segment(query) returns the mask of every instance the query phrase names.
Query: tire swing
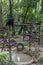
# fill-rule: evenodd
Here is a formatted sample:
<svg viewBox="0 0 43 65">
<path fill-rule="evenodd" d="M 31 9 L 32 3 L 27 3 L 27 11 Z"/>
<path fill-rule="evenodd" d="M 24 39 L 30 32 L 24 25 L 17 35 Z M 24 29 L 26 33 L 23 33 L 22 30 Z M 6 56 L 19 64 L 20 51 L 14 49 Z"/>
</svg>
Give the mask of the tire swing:
<svg viewBox="0 0 43 65">
<path fill-rule="evenodd" d="M 20 42 L 17 46 L 17 51 L 23 51 L 24 49 L 24 45 L 21 43 Z"/>
</svg>

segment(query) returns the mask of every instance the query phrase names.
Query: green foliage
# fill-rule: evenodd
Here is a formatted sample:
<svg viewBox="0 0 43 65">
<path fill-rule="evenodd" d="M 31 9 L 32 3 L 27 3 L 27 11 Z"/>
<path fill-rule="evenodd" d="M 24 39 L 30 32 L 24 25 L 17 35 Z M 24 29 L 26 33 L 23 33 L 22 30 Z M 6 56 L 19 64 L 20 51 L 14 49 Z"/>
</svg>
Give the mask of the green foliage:
<svg viewBox="0 0 43 65">
<path fill-rule="evenodd" d="M 15 19 L 16 20 L 17 18 L 17 21 L 14 21 L 18 24 L 21 23 L 23 20 L 25 15 L 26 9 L 27 11 L 27 6 L 29 6 L 27 14 L 25 20 L 26 18 L 26 22 L 30 23 L 28 22 L 40 22 L 40 20 L 42 24 L 40 25 L 43 25 L 43 12 L 41 13 L 40 14 L 41 9 L 39 8 L 43 6 L 43 4 L 41 2 L 42 5 L 38 6 L 40 1 L 41 0 L 12 0 L 13 2 L 11 3 L 13 3 L 12 7 L 13 11 L 12 9 L 13 15 L 13 16 Z M 9 18 L 10 11 L 9 4 L 9 0 L 2 0 L 3 12 L 4 17 L 3 15 L 4 19 L 3 17 L 4 24 L 5 26 L 8 18 L 7 17 L 7 14 Z M 1 2 L 0 1 L 0 3 L 1 3 Z M 37 6 L 37 4 L 38 4 L 38 5 Z M 39 10 L 40 10 L 40 11 L 39 12 Z M 18 15 L 17 16 L 17 14 L 18 14 Z"/>
<path fill-rule="evenodd" d="M 34 58 L 39 58 L 40 54 L 41 51 L 38 49 L 34 51 Z"/>
<path fill-rule="evenodd" d="M 5 58 L 6 60 L 6 53 L 4 52 L 0 52 L 0 65 L 6 65 Z"/>
<path fill-rule="evenodd" d="M 1 38 L 5 38 L 7 36 L 5 34 L 1 34 L 0 37 Z"/>
<path fill-rule="evenodd" d="M 24 46 L 28 46 L 31 47 L 32 45 L 33 44 L 26 41 L 25 41 L 23 42 L 22 42 Z"/>
<path fill-rule="evenodd" d="M 0 52 L 0 65 L 15 65 L 15 64 L 12 60 L 10 61 L 11 60 L 6 60 L 7 56 L 8 55 L 4 52 Z"/>
<path fill-rule="evenodd" d="M 32 43 L 30 41 L 29 43 L 29 47 L 31 47 Z"/>
<path fill-rule="evenodd" d="M 42 63 L 43 63 L 43 56 L 39 57 L 39 62 Z"/>
<path fill-rule="evenodd" d="M 41 21 L 41 25 L 43 25 L 43 13 L 41 13 L 39 17 L 40 21 Z"/>
<path fill-rule="evenodd" d="M 40 1 L 42 1 L 41 4 L 42 7 L 40 12 L 43 13 L 43 0 Z"/>
<path fill-rule="evenodd" d="M 6 62 L 2 59 L 0 59 L 0 65 L 6 65 Z"/>
<path fill-rule="evenodd" d="M 8 60 L 6 65 L 15 65 L 15 63 L 11 60 L 12 61 Z"/>
<path fill-rule="evenodd" d="M 28 42 L 23 42 L 24 46 L 28 46 Z"/>
<path fill-rule="evenodd" d="M 0 61 L 0 65 L 14 65 L 16 64 L 12 61 L 8 60 L 8 61 L 1 59 Z"/>
<path fill-rule="evenodd" d="M 34 18 L 35 17 L 34 13 L 30 13 L 33 12 L 33 11 L 37 6 L 37 2 L 41 1 L 39 0 L 30 0 L 32 1 L 28 0 L 20 0 L 22 1 L 18 0 L 13 0 L 13 8 L 12 6 L 13 10 L 13 15 L 16 16 L 16 10 L 18 12 L 19 16 L 19 21 L 20 19 L 20 18 L 24 17 L 26 10 L 26 9 L 29 4 L 29 9 L 27 17 L 28 17 L 28 22 L 30 20 L 35 21 Z M 2 3 L 4 10 L 4 15 L 5 13 L 4 17 L 4 21 L 5 23 L 7 19 L 7 15 L 5 14 L 9 14 L 9 9 L 8 11 L 9 7 L 9 1 L 5 0 L 3 0 L 3 5 Z M 29 16 L 29 14 L 30 14 L 30 15 Z M 31 12 L 30 12 L 30 11 L 31 11 Z"/>
<path fill-rule="evenodd" d="M 4 52 L 0 52 L 0 58 L 5 59 L 6 57 L 6 53 Z"/>
</svg>

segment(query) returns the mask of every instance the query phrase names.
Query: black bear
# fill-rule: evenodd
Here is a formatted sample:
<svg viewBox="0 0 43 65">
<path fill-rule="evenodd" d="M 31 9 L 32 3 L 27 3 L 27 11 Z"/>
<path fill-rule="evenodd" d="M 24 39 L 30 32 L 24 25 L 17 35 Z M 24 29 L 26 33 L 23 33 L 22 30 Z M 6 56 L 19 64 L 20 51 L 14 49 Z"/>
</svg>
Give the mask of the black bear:
<svg viewBox="0 0 43 65">
<path fill-rule="evenodd" d="M 10 31 L 10 26 L 11 26 L 13 30 L 14 23 L 14 19 L 15 18 L 11 17 L 9 18 L 8 19 L 8 20 L 6 24 L 7 27 L 8 25 L 9 29 Z"/>
</svg>

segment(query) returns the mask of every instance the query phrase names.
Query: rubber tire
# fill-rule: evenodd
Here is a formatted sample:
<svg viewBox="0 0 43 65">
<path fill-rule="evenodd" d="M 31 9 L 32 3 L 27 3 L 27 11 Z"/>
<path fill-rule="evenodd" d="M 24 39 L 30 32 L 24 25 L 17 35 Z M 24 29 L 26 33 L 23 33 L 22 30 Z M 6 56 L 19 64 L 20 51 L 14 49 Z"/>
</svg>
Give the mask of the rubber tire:
<svg viewBox="0 0 43 65">
<path fill-rule="evenodd" d="M 24 49 L 24 45 L 21 43 L 20 42 L 17 46 L 17 51 L 23 51 Z M 19 46 L 22 46 L 22 48 L 19 48 Z"/>
</svg>

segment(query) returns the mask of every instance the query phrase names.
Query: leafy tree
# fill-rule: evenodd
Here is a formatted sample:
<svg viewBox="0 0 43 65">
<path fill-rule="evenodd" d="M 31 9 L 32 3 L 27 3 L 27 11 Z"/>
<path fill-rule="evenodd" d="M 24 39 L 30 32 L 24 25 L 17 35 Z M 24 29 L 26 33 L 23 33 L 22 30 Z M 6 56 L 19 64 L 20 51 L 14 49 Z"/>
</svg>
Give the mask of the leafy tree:
<svg viewBox="0 0 43 65">
<path fill-rule="evenodd" d="M 42 10 L 43 9 L 43 4 L 42 3 L 43 3 L 43 0 L 32 0 L 30 1 L 30 0 L 11 0 L 13 2 L 10 4 L 10 0 L 2 0 L 2 6 L 4 7 L 2 9 L 3 9 L 3 14 L 4 16 L 3 16 L 4 18 L 3 18 L 3 21 L 4 21 L 4 26 L 6 24 L 6 22 L 11 12 L 10 9 L 12 9 L 12 14 L 15 19 L 15 23 L 19 24 L 24 22 L 27 22 L 28 23 L 28 22 L 40 22 L 41 21 L 42 22 L 42 18 L 43 18 L 42 14 L 43 15 L 43 11 Z M 10 8 L 10 5 L 11 5 L 11 8 Z M 40 13 L 42 11 L 42 13 Z M 41 17 L 42 17 L 42 18 Z M 19 30 L 20 31 L 20 30 Z"/>
</svg>

